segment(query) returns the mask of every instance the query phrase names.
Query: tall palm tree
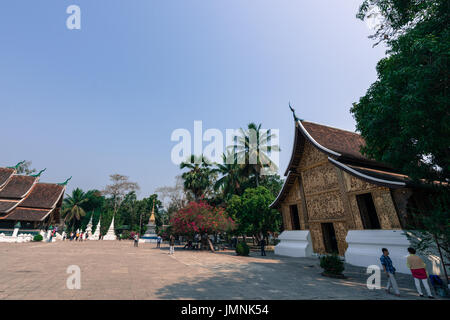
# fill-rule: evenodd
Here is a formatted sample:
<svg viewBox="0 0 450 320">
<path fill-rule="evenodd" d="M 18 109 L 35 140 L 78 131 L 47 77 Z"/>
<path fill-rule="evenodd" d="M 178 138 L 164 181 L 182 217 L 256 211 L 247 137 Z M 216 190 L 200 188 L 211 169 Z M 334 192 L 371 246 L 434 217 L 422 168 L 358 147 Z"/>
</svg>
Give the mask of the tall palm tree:
<svg viewBox="0 0 450 320">
<path fill-rule="evenodd" d="M 222 156 L 223 160 L 223 164 L 216 164 L 216 168 L 211 171 L 220 173 L 221 177 L 215 182 L 214 188 L 217 192 L 221 188 L 225 196 L 225 197 L 240 193 L 240 188 L 242 180 L 241 167 L 234 161 L 231 163 L 227 163 L 227 157 L 231 157 L 232 155 L 229 151 L 226 156 L 224 153 Z"/>
<path fill-rule="evenodd" d="M 77 227 L 81 222 L 82 217 L 86 216 L 86 213 L 82 206 L 84 204 L 89 201 L 89 198 L 81 189 L 77 188 L 72 191 L 72 195 L 69 195 L 64 199 L 63 204 L 62 216 L 67 223 L 73 227 L 73 226 Z"/>
<path fill-rule="evenodd" d="M 277 136 L 269 130 L 265 131 L 261 131 L 261 124 L 250 123 L 245 130 L 241 128 L 240 131 L 241 135 L 237 137 L 237 141 L 233 147 L 237 156 L 237 161 L 241 165 L 243 173 L 247 176 L 254 174 L 256 179 L 256 185 L 259 186 L 259 182 L 262 170 L 267 170 L 271 172 L 276 172 L 278 169 L 275 163 L 270 159 L 269 154 L 271 152 L 279 152 L 280 150 L 279 145 L 271 145 L 271 140 Z"/>
<path fill-rule="evenodd" d="M 214 173 L 212 171 L 210 162 L 204 156 L 199 156 L 191 155 L 188 160 L 180 164 L 180 169 L 188 169 L 188 171 L 183 173 L 181 176 L 184 181 L 184 189 L 189 191 L 193 194 L 195 201 L 201 200 L 202 195 L 203 197 L 207 190 L 211 185 L 211 179 Z"/>
</svg>

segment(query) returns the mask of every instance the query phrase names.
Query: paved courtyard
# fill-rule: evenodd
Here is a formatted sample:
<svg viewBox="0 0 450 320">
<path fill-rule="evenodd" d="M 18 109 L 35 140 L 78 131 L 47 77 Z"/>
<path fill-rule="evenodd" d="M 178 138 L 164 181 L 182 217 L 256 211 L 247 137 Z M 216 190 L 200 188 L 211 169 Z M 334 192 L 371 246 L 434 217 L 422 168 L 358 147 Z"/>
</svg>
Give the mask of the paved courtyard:
<svg viewBox="0 0 450 320">
<path fill-rule="evenodd" d="M 0 243 L 0 299 L 395 299 L 420 299 L 415 292 L 413 281 L 409 275 L 399 274 L 397 278 L 402 294 L 400 298 L 388 294 L 383 290 L 368 290 L 365 285 L 367 277 L 364 269 L 347 265 L 345 273 L 348 279 L 332 279 L 321 276 L 317 258 L 292 258 L 276 256 L 269 252 L 267 257 L 261 257 L 252 252 L 250 257 L 240 257 L 229 251 L 222 251 L 218 253 L 187 251 L 177 248 L 174 255 L 168 255 L 168 247 L 164 243 L 161 249 L 156 249 L 154 244 L 139 244 L 139 248 L 134 248 L 132 241 L 101 241 L 36 243 L 12 244 Z M 81 270 L 81 290 L 68 290 L 65 282 L 69 276 L 66 272 L 68 265 L 78 265 Z M 382 286 L 387 280 L 382 276 Z"/>
</svg>

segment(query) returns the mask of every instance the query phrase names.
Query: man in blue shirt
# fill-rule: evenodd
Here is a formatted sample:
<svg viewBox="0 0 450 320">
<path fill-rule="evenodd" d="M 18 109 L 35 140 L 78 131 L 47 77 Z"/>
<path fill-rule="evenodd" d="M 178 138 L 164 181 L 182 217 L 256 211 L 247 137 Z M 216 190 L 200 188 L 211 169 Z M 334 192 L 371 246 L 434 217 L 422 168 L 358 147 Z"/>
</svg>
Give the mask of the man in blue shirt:
<svg viewBox="0 0 450 320">
<path fill-rule="evenodd" d="M 386 248 L 382 248 L 383 255 L 380 258 L 381 263 L 388 278 L 388 281 L 386 291 L 388 293 L 390 293 L 390 287 L 392 286 L 394 290 L 396 296 L 400 296 L 400 294 L 397 283 L 395 277 L 395 269 L 389 256 L 389 252 Z"/>
</svg>

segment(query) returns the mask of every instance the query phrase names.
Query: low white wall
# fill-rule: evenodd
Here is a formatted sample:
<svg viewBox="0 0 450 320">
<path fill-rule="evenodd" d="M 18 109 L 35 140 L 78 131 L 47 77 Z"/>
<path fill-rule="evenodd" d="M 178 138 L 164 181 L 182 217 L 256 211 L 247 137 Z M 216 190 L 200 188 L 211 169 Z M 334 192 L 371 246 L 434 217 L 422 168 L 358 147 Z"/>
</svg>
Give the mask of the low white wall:
<svg viewBox="0 0 450 320">
<path fill-rule="evenodd" d="M 312 253 L 312 246 L 310 234 L 309 230 L 290 230 L 288 231 L 283 231 L 279 236 L 280 243 L 275 246 L 275 254 L 277 255 L 295 257 L 311 257 Z"/>
<path fill-rule="evenodd" d="M 389 255 L 397 272 L 401 273 L 410 274 L 410 270 L 406 265 L 406 259 L 409 254 L 407 248 L 412 246 L 403 230 L 349 230 L 346 239 L 348 246 L 345 255 L 346 262 L 353 265 L 364 267 L 371 265 L 377 265 L 381 267 L 380 257 L 382 253 L 381 249 L 386 247 L 389 251 Z M 443 275 L 443 271 L 441 268 L 440 259 L 434 255 L 427 255 L 426 257 L 421 256 L 427 266 L 427 270 L 430 274 Z"/>
<path fill-rule="evenodd" d="M 3 233 L 1 233 L 0 236 L 0 242 L 19 243 L 32 241 L 34 237 L 32 234 L 20 234 L 17 236 L 7 236 Z"/>
</svg>

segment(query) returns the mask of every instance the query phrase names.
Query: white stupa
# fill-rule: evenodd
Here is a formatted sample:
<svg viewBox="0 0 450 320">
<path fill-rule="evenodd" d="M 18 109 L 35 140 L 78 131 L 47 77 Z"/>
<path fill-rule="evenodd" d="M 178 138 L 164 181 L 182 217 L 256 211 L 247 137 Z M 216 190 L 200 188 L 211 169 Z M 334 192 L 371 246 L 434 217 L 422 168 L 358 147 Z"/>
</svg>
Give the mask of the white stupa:
<svg viewBox="0 0 450 320">
<path fill-rule="evenodd" d="M 106 235 L 103 238 L 103 240 L 117 240 L 117 238 L 115 234 L 114 225 L 114 216 L 111 223 L 111 224 L 108 230 Z"/>
<path fill-rule="evenodd" d="M 93 213 L 88 224 L 85 230 L 86 235 L 86 239 L 89 239 L 92 235 L 92 219 Z"/>
<path fill-rule="evenodd" d="M 99 240 L 100 234 L 100 218 L 97 224 L 97 226 L 95 230 L 94 234 L 89 237 L 89 240 Z"/>
</svg>

